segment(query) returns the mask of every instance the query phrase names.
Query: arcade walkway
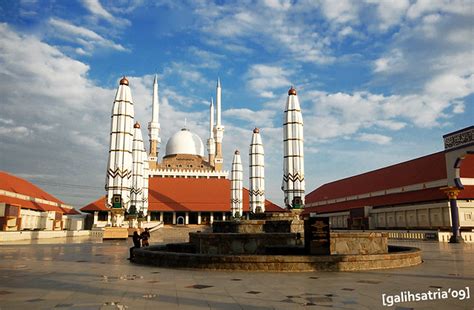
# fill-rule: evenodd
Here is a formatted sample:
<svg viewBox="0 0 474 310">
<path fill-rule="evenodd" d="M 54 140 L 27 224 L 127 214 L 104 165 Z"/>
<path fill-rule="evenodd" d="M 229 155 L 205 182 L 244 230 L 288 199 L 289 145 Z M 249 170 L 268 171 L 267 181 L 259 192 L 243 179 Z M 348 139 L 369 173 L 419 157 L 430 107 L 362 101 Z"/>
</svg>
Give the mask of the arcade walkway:
<svg viewBox="0 0 474 310">
<path fill-rule="evenodd" d="M 111 241 L 96 243 L 88 239 L 76 239 L 71 244 L 57 239 L 55 244 L 44 244 L 0 245 L 0 309 L 197 309 L 327 309 L 474 309 L 474 244 L 456 244 L 399 242 L 395 244 L 418 246 L 423 249 L 424 263 L 416 267 L 404 269 L 346 273 L 270 273 L 214 272 L 183 270 L 173 270 L 134 265 L 126 260 L 130 241 Z M 395 295 L 403 291 L 421 292 L 464 289 L 470 287 L 471 298 L 463 300 L 451 298 L 445 300 L 413 302 L 397 304 L 390 308 L 382 306 L 382 294 Z"/>
</svg>

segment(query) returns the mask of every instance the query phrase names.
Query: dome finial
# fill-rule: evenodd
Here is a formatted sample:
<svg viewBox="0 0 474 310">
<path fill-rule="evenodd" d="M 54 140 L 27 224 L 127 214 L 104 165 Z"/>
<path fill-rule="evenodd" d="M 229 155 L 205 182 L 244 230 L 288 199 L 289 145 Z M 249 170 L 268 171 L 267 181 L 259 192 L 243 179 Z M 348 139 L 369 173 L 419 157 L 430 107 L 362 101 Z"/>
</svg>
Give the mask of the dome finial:
<svg viewBox="0 0 474 310">
<path fill-rule="evenodd" d="M 259 131 L 259 128 L 255 127 L 253 131 L 253 133 L 259 133 L 260 129 Z"/>
<path fill-rule="evenodd" d="M 139 129 L 141 127 L 138 121 L 134 124 L 134 128 L 138 128 Z"/>
<path fill-rule="evenodd" d="M 240 151 L 239 150 L 235 150 L 234 154 L 237 155 L 241 154 L 240 153 Z"/>
<path fill-rule="evenodd" d="M 288 92 L 288 95 L 297 95 L 296 90 L 293 85 L 292 85 Z"/>
<path fill-rule="evenodd" d="M 123 77 L 120 81 L 119 84 L 121 85 L 125 85 L 129 86 L 129 82 L 127 78 L 124 76 Z"/>
</svg>

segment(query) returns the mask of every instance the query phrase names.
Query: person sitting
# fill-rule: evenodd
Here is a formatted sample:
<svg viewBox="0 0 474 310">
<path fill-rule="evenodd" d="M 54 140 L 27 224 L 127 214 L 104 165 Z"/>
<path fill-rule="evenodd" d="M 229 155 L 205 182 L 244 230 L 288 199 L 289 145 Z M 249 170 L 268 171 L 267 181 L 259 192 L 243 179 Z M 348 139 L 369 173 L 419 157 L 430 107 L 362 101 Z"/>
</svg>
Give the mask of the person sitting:
<svg viewBox="0 0 474 310">
<path fill-rule="evenodd" d="M 133 251 L 137 248 L 140 248 L 140 241 L 141 237 L 138 233 L 137 231 L 134 231 L 132 239 L 133 241 L 134 246 L 130 248 L 130 258 L 128 258 L 132 261 L 134 257 Z"/>
<path fill-rule="evenodd" d="M 148 228 L 145 228 L 145 231 L 141 233 L 140 238 L 141 236 L 142 242 L 142 246 L 145 247 L 149 246 L 150 233 Z"/>
</svg>

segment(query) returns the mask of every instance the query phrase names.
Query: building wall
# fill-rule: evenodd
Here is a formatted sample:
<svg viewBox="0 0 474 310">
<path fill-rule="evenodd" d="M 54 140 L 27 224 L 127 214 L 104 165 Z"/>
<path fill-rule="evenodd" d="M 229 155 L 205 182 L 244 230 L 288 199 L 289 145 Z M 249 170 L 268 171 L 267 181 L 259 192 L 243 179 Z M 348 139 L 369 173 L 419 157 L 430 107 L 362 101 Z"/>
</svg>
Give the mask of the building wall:
<svg viewBox="0 0 474 310">
<path fill-rule="evenodd" d="M 212 171 L 213 169 L 208 162 L 199 156 L 195 155 L 183 154 L 177 155 L 171 155 L 163 158 L 162 163 L 157 165 L 158 168 L 165 169 L 180 169 L 199 170 L 203 170 Z"/>
<path fill-rule="evenodd" d="M 370 229 L 449 229 L 451 226 L 451 218 L 449 202 L 444 202 L 420 204 L 407 206 L 379 208 L 375 209 L 369 208 L 368 220 Z M 474 228 L 474 201 L 468 200 L 458 200 L 460 224 L 461 228 Z M 322 216 L 326 216 L 330 217 L 331 224 L 331 228 L 336 229 L 347 229 L 350 214 L 347 210 L 342 212 L 337 212 L 318 215 Z"/>
</svg>

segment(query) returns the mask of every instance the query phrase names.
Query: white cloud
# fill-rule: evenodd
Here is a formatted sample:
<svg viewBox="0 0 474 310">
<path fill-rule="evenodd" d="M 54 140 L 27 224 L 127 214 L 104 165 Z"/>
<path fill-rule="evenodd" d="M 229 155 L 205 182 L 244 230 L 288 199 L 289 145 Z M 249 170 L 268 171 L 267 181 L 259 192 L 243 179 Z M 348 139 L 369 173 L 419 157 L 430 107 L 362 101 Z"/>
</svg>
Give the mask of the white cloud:
<svg viewBox="0 0 474 310">
<path fill-rule="evenodd" d="M 26 137 L 30 135 L 30 130 L 27 128 L 23 126 L 12 126 L 10 127 L 0 127 L 0 136 L 2 136 L 14 139 L 20 139 Z"/>
<path fill-rule="evenodd" d="M 273 66 L 261 64 L 257 64 L 250 67 L 247 73 L 247 84 L 249 88 L 253 89 L 258 96 L 266 98 L 271 98 L 275 96 L 271 90 L 285 86 L 289 87 L 291 84 L 287 77 L 291 73 L 287 70 L 285 70 L 281 67 L 277 66 Z"/>
<path fill-rule="evenodd" d="M 130 21 L 126 20 L 126 19 L 114 16 L 103 7 L 99 1 L 100 0 L 82 0 L 82 2 L 85 8 L 90 11 L 93 15 L 99 18 L 103 19 L 107 21 L 114 26 L 117 27 L 129 26 L 130 25 Z M 134 8 L 136 7 L 132 6 L 130 6 Z"/>
<path fill-rule="evenodd" d="M 330 37 L 323 34 L 314 26 L 307 26 L 302 18 L 309 10 L 314 9 L 309 5 L 302 8 L 302 4 L 292 4 L 290 15 L 285 9 L 288 4 L 284 2 L 268 1 L 270 2 L 252 4 L 252 10 L 249 10 L 247 4 L 218 5 L 202 1 L 195 9 L 195 13 L 200 17 L 199 23 L 208 41 L 215 37 L 220 43 L 224 38 L 223 47 L 229 44 L 238 47 L 249 44 L 242 43 L 250 41 L 266 50 L 274 52 L 277 45 L 283 57 L 291 56 L 291 58 L 307 62 L 322 63 L 330 63 L 335 59 L 329 53 Z M 269 42 L 264 44 L 261 42 Z"/>
<path fill-rule="evenodd" d="M 395 49 L 391 51 L 389 55 L 384 56 L 378 59 L 374 62 L 374 72 L 376 73 L 391 72 L 397 72 L 399 69 L 404 67 L 403 58 L 403 54 L 400 50 L 396 49 Z"/>
<path fill-rule="evenodd" d="M 73 25 L 66 21 L 56 18 L 51 18 L 48 23 L 52 28 L 51 35 L 60 38 L 64 40 L 73 42 L 83 46 L 75 49 L 78 54 L 90 54 L 95 48 L 100 47 L 109 48 L 120 51 L 128 51 L 123 46 L 114 42 L 110 40 L 106 39 L 95 32 L 91 30 L 86 28 Z"/>
<path fill-rule="evenodd" d="M 287 0 L 264 0 L 264 4 L 269 7 L 273 9 L 282 10 L 288 10 L 292 5 L 291 1 Z"/>
<path fill-rule="evenodd" d="M 221 61 L 225 59 L 224 55 L 219 54 L 206 50 L 195 47 L 191 47 L 190 46 L 189 51 L 194 57 L 191 58 L 198 58 L 194 61 L 194 65 L 197 67 L 204 68 L 208 68 L 215 69 L 220 67 L 221 65 Z"/>
<path fill-rule="evenodd" d="M 391 27 L 400 23 L 400 22 L 404 17 L 411 3 L 407 0 L 395 0 L 397 1 L 389 0 L 379 0 L 374 2 L 377 7 L 377 13 L 380 23 L 378 26 L 381 31 L 385 31 Z"/>
<path fill-rule="evenodd" d="M 192 84 L 202 84 L 207 83 L 207 81 L 201 72 L 193 65 L 188 63 L 182 62 L 173 62 L 166 66 L 163 72 L 163 76 L 166 78 L 172 76 L 179 76 L 184 86 L 188 86 Z"/>
<path fill-rule="evenodd" d="M 358 16 L 358 6 L 355 2 L 347 0 L 332 1 L 330 0 L 321 0 L 321 8 L 324 14 L 327 19 L 340 24 L 345 23 L 351 23 L 356 21 Z"/>
<path fill-rule="evenodd" d="M 378 134 L 373 134 L 363 133 L 357 136 L 357 140 L 367 142 L 374 143 L 378 144 L 383 145 L 389 144 L 391 142 L 392 138 L 387 136 Z"/>
<path fill-rule="evenodd" d="M 262 110 L 256 111 L 245 108 L 239 109 L 228 109 L 223 112 L 223 116 L 236 119 L 246 121 L 250 126 L 248 127 L 271 127 L 274 119 L 277 113 L 276 111 L 266 110 Z"/>
<path fill-rule="evenodd" d="M 420 16 L 434 12 L 442 11 L 447 13 L 461 15 L 473 15 L 472 6 L 472 1 L 466 0 L 455 0 L 451 1 L 439 0 L 418 0 L 412 4 L 409 8 L 407 12 L 407 16 L 412 19 L 420 18 Z"/>
</svg>

